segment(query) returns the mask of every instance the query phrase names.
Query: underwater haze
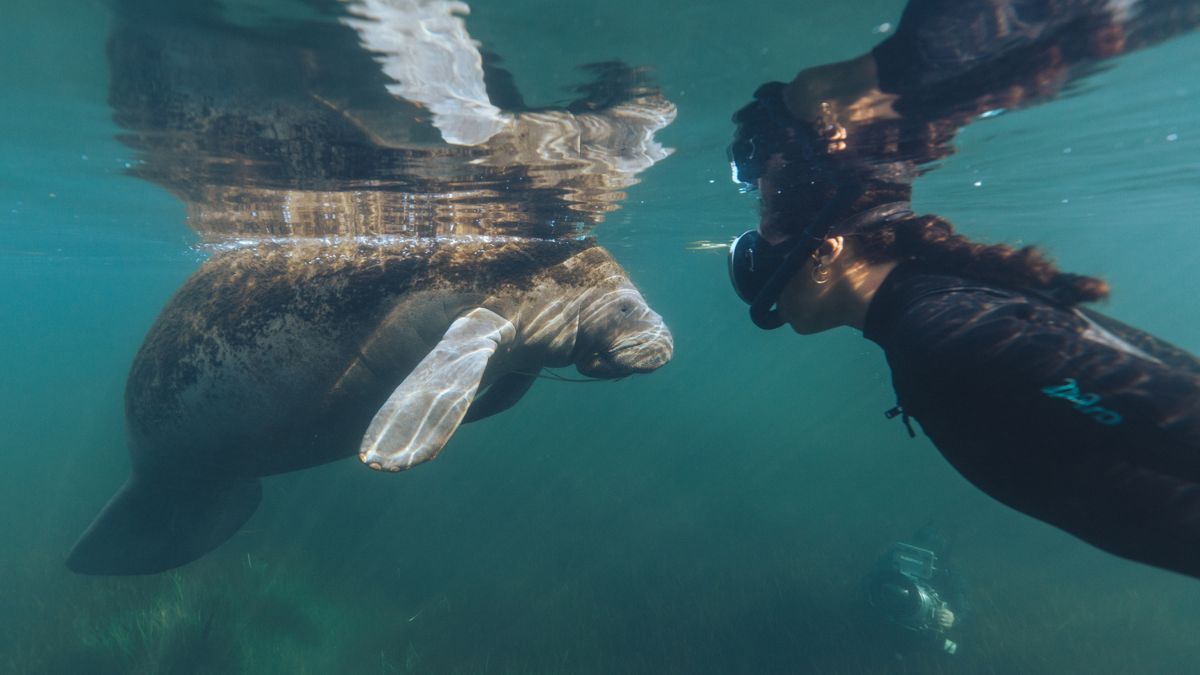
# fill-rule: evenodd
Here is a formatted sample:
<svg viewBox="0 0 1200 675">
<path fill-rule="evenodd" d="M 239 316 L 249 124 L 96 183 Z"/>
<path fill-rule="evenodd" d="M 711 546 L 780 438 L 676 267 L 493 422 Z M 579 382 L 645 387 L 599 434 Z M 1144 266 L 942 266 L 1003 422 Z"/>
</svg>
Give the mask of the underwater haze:
<svg viewBox="0 0 1200 675">
<path fill-rule="evenodd" d="M 66 570 L 66 552 L 129 473 L 123 392 L 131 362 L 163 305 L 212 252 L 189 225 L 183 200 L 139 174 L 144 158 L 122 140 L 110 101 L 107 51 L 115 1 L 7 0 L 0 63 L 0 262 L 3 317 L 0 382 L 0 673 L 508 674 L 953 673 L 1009 675 L 1200 673 L 1200 581 L 1114 557 L 995 502 L 956 473 L 927 439 L 882 414 L 896 403 L 883 353 L 848 329 L 805 338 L 755 329 L 727 278 L 722 244 L 758 222 L 757 204 L 732 183 L 725 150 L 734 131 L 730 118 L 763 81 L 791 79 L 799 69 L 861 55 L 896 27 L 903 1 L 812 2 L 476 0 L 465 22 L 471 36 L 499 57 L 528 106 L 564 105 L 587 76 L 579 66 L 615 60 L 647 67 L 678 116 L 654 138 L 674 153 L 645 168 L 589 232 L 613 254 L 674 335 L 674 360 L 656 372 L 599 383 L 540 379 L 513 410 L 461 427 L 436 461 L 398 474 L 370 471 L 354 458 L 264 479 L 262 507 L 230 540 L 197 561 L 153 576 L 88 577 Z M 972 238 L 1042 245 L 1065 269 L 1107 278 L 1114 291 L 1103 312 L 1199 353 L 1200 33 L 1113 60 L 1057 101 L 972 124 L 956 138 L 957 152 L 916 183 L 916 211 L 941 213 Z M 965 581 L 971 611 L 956 635 L 958 652 L 895 657 L 865 601 L 864 579 L 891 545 L 931 525 L 953 544 L 955 570 Z M 238 26 L 289 25 L 337 2 L 242 0 L 221 4 Z"/>
</svg>

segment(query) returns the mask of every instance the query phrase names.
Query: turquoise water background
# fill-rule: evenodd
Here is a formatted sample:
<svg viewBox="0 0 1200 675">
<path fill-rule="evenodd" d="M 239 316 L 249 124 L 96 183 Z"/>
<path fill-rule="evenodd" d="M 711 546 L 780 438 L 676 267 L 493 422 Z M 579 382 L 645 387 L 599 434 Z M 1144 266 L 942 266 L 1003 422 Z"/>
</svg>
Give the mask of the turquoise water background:
<svg viewBox="0 0 1200 675">
<path fill-rule="evenodd" d="M 853 57 L 881 40 L 880 25 L 897 21 L 903 2 L 569 2 L 488 0 L 471 4 L 470 34 L 503 57 L 528 102 L 567 101 L 580 64 L 613 58 L 650 66 L 680 115 L 658 138 L 677 151 L 630 189 L 623 207 L 595 229 L 677 336 L 675 361 L 652 375 L 595 385 L 541 381 L 513 411 L 462 428 L 436 462 L 399 475 L 376 474 L 351 460 L 266 480 L 263 506 L 245 528 L 216 552 L 175 572 L 144 578 L 83 578 L 64 569 L 64 553 L 127 474 L 122 392 L 131 359 L 162 304 L 203 259 L 179 202 L 160 188 L 125 175 L 134 153 L 119 143 L 106 100 L 106 8 L 99 2 L 9 0 L 0 33 L 0 228 L 2 336 L 0 406 L 0 672 L 43 673 L 1179 673 L 1200 671 L 1200 582 L 1114 558 L 994 502 L 958 477 L 923 436 L 914 440 L 880 413 L 895 404 L 880 350 L 848 329 L 806 338 L 754 329 L 727 283 L 722 252 L 690 250 L 693 241 L 724 241 L 756 223 L 754 202 L 731 185 L 723 151 L 733 130 L 728 118 L 764 80 L 789 79 L 802 67 Z M 917 207 L 941 213 L 978 238 L 1042 244 L 1068 269 L 1107 277 L 1115 291 L 1103 311 L 1199 353 L 1200 150 L 1200 34 L 1123 58 L 1064 100 L 976 124 L 960 134 L 958 153 L 917 184 Z M 955 542 L 954 566 L 968 579 L 973 608 L 955 656 L 893 660 L 863 607 L 862 579 L 889 544 L 932 522 Z M 291 10 L 290 3 L 261 1 L 259 21 Z"/>
</svg>

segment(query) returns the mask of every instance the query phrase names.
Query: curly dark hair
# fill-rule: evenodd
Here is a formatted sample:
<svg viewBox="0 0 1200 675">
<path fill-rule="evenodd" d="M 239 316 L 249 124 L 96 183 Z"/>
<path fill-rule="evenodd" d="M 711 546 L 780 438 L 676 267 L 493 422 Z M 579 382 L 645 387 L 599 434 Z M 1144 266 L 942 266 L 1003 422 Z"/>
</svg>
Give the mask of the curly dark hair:
<svg viewBox="0 0 1200 675">
<path fill-rule="evenodd" d="M 870 229 L 855 236 L 856 250 L 868 263 L 912 260 L 921 262 L 936 270 L 996 284 L 1016 291 L 1033 291 L 1060 304 L 1071 306 L 1103 299 L 1109 295 L 1109 286 L 1103 279 L 1063 272 L 1035 246 L 1015 247 L 1004 244 L 987 244 L 973 241 L 956 232 L 950 222 L 936 215 L 916 216 Z"/>
</svg>

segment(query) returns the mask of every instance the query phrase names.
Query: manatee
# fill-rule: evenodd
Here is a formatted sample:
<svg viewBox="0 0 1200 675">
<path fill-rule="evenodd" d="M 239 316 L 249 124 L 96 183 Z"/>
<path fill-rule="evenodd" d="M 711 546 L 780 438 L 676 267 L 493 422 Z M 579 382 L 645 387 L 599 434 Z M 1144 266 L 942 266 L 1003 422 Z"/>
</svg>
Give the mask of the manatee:
<svg viewBox="0 0 1200 675">
<path fill-rule="evenodd" d="M 583 376 L 613 378 L 655 370 L 672 358 L 672 336 L 659 315 L 651 310 L 612 255 L 591 240 L 433 241 L 418 240 L 327 244 L 292 242 L 219 252 L 192 276 L 164 308 L 132 364 L 125 395 L 133 474 L 75 546 L 68 559 L 70 569 L 88 574 L 136 574 L 162 571 L 196 559 L 230 537 L 254 511 L 261 497 L 259 477 L 311 467 L 357 454 L 370 468 L 397 472 L 436 457 L 459 425 L 505 411 L 523 396 L 541 368 L 574 365 Z"/>
<path fill-rule="evenodd" d="M 354 456 L 376 471 L 398 472 L 435 457 L 459 426 L 515 406 L 542 368 L 574 366 L 586 376 L 611 379 L 654 370 L 672 358 L 672 336 L 611 255 L 590 238 L 590 228 L 614 209 L 638 173 L 670 154 L 653 139 L 675 116 L 675 107 L 637 70 L 615 61 L 585 68 L 594 77 L 566 107 L 529 108 L 510 84 L 496 56 L 485 56 L 466 32 L 462 3 L 443 0 L 352 0 L 305 3 L 316 17 L 275 21 L 237 11 L 237 3 L 163 3 L 150 0 L 115 0 L 108 52 L 112 75 L 109 98 L 126 143 L 138 153 L 129 173 L 160 185 L 183 201 L 191 228 L 211 255 L 165 305 L 132 364 L 126 388 L 126 414 L 132 474 L 78 541 L 66 560 L 71 570 L 92 574 L 143 574 L 163 571 L 199 558 L 232 536 L 261 501 L 260 478 Z"/>
</svg>

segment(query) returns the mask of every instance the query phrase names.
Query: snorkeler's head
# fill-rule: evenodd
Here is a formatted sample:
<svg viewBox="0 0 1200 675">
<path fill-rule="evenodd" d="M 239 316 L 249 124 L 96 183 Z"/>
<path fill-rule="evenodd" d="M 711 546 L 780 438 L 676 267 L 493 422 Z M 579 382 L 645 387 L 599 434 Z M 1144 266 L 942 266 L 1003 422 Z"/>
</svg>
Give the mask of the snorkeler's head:
<svg viewBox="0 0 1200 675">
<path fill-rule="evenodd" d="M 900 204 L 905 208 L 911 196 L 912 173 L 909 162 L 897 162 L 894 154 L 879 162 L 870 159 L 877 144 L 872 133 L 851 136 L 830 106 L 814 104 L 815 117 L 808 120 L 793 113 L 784 99 L 788 85 L 773 81 L 758 88 L 753 101 L 734 114 L 735 136 L 728 150 L 733 179 L 744 191 L 760 193 L 761 215 L 757 230 L 740 236 L 731 247 L 729 259 L 730 277 L 738 296 L 751 305 L 751 318 L 764 330 L 779 327 L 783 322 L 774 307 L 781 291 L 822 242 L 849 221 L 860 221 L 880 206 Z"/>
</svg>

